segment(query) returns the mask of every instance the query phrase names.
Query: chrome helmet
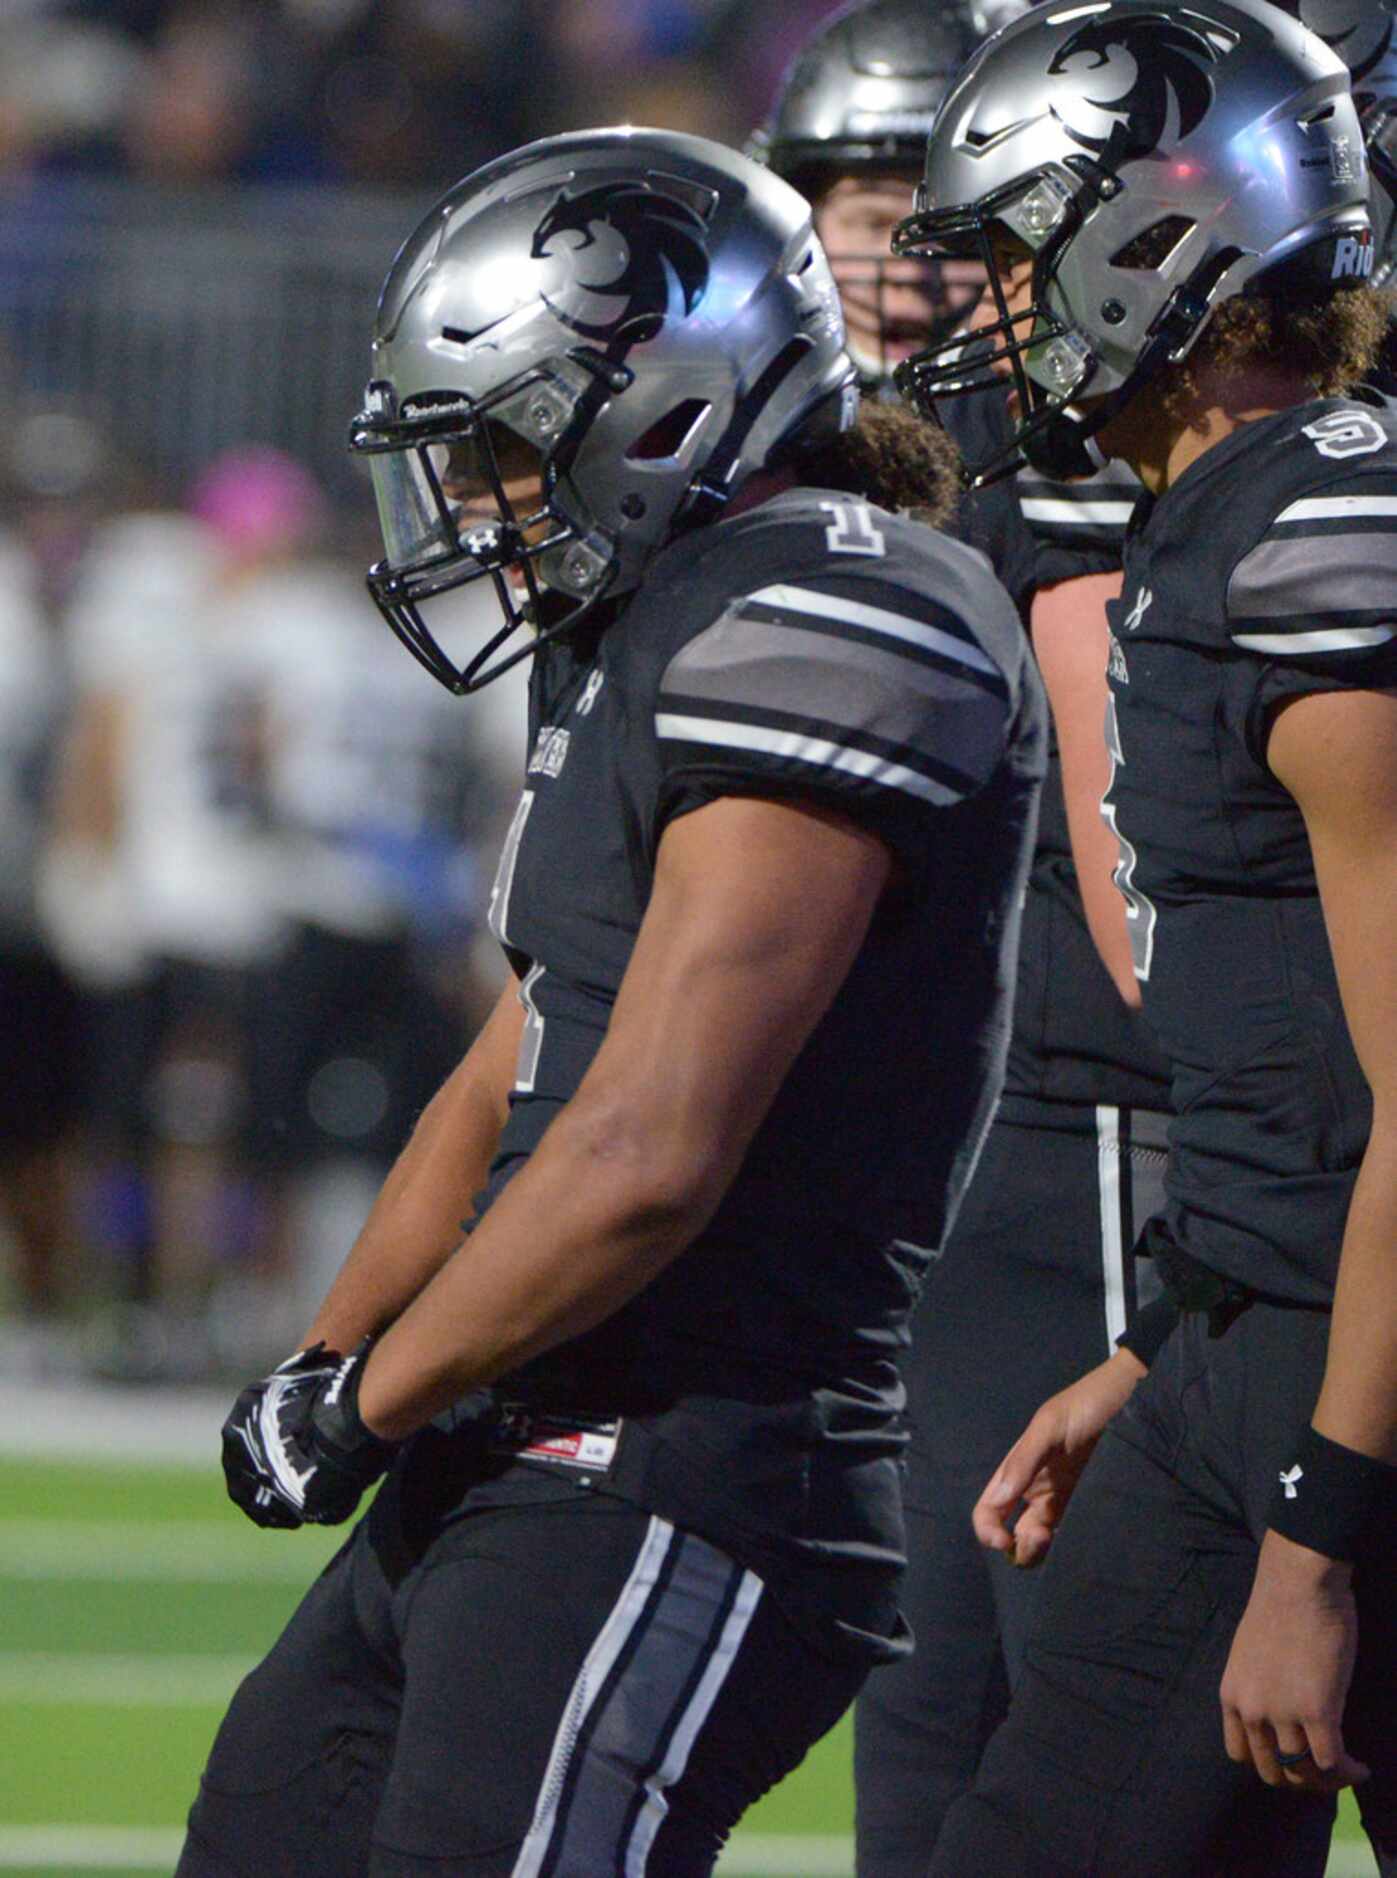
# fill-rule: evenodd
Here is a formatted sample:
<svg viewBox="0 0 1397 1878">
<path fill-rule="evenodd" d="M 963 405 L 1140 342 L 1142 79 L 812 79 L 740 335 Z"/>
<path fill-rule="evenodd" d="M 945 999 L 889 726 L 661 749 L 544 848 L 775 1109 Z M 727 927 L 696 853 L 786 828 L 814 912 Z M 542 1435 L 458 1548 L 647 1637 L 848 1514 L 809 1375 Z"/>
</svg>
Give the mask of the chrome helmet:
<svg viewBox="0 0 1397 1878">
<path fill-rule="evenodd" d="M 969 5 L 936 6 L 927 0 L 857 0 L 823 24 L 790 63 L 768 122 L 748 147 L 787 180 L 797 180 L 811 167 L 847 172 L 868 167 L 910 167 L 920 170 L 932 121 L 954 77 L 989 30 L 981 14 Z"/>
<path fill-rule="evenodd" d="M 1362 123 L 1370 170 L 1369 212 L 1374 234 L 1375 262 L 1371 284 L 1387 285 L 1397 264 L 1397 0 L 1278 0 L 1341 57 L 1349 68 L 1354 99 Z"/>
<path fill-rule="evenodd" d="M 1010 375 L 1018 393 L 1018 413 L 1009 444 L 970 468 L 982 482 L 1023 456 L 1051 476 L 1085 475 L 1100 465 L 1089 441 L 1163 367 L 1186 356 L 1221 301 L 1245 291 L 1286 292 L 1311 301 L 1370 279 L 1374 262 L 1362 137 L 1343 62 L 1319 40 L 1266 0 L 1205 0 L 1165 7 L 1157 0 L 1089 0 L 1089 4 L 1043 5 L 1001 29 L 974 58 L 938 112 L 915 211 L 896 233 L 899 253 L 977 254 L 988 269 L 999 315 L 968 343 L 936 341 L 898 371 L 899 388 L 920 408 Z M 992 264 L 995 228 L 1016 236 L 1033 254 L 1031 307 L 1013 318 Z"/>
<path fill-rule="evenodd" d="M 821 25 L 786 71 L 771 115 L 746 148 L 810 199 L 844 303 L 851 348 L 867 382 L 877 382 L 931 330 L 949 331 L 960 325 L 979 297 L 983 281 L 977 269 L 893 260 L 889 244 L 892 227 L 904 211 L 894 195 L 890 206 L 867 200 L 856 206 L 848 236 L 841 240 L 821 216 L 838 214 L 832 191 L 906 176 L 905 203 L 924 164 L 926 141 L 937 109 L 956 75 L 989 29 L 980 9 L 963 0 L 940 6 L 925 0 L 857 0 Z"/>
<path fill-rule="evenodd" d="M 525 147 L 466 178 L 435 206 L 397 255 L 380 297 L 365 406 L 351 426 L 350 448 L 369 458 L 386 552 L 367 577 L 378 607 L 409 650 L 452 691 L 472 691 L 579 621 L 599 602 L 633 590 L 651 559 L 687 523 L 712 518 L 748 476 L 797 438 L 852 423 L 857 400 L 836 289 L 812 227 L 808 203 L 765 168 L 711 141 L 667 131 L 615 128 L 559 136 Z M 422 602 L 482 578 L 492 582 L 504 624 L 467 662 L 452 658 L 422 620 Z M 502 649 L 520 626 L 534 629 L 526 645 Z"/>
</svg>

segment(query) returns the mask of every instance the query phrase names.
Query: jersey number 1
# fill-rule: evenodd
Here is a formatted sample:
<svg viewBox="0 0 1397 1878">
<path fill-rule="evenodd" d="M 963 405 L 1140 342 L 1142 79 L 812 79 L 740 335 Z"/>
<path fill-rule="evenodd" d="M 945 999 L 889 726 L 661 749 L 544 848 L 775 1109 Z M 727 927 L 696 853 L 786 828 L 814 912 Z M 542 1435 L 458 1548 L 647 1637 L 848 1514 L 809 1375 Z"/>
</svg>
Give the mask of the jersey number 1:
<svg viewBox="0 0 1397 1878">
<path fill-rule="evenodd" d="M 825 530 L 827 548 L 831 553 L 881 556 L 885 555 L 885 536 L 874 524 L 870 507 L 865 502 L 820 501 L 819 507 L 833 518 Z"/>
</svg>

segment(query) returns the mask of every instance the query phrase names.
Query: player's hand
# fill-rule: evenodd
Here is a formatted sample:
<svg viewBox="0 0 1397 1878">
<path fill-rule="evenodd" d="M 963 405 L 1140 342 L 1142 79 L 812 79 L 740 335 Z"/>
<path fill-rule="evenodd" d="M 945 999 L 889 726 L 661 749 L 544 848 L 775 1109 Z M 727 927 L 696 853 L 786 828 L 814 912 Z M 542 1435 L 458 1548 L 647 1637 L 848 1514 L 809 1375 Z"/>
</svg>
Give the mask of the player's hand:
<svg viewBox="0 0 1397 1878">
<path fill-rule="evenodd" d="M 387 1469 L 395 1445 L 378 1439 L 364 1426 L 357 1409 L 359 1382 L 372 1340 L 367 1338 L 349 1358 L 318 1344 L 296 1354 L 267 1377 L 241 1391 L 223 1428 L 223 1466 L 229 1495 L 255 1523 L 266 1527 L 295 1528 L 304 1523 L 337 1524 L 350 1517 L 367 1487 Z"/>
<path fill-rule="evenodd" d="M 1267 1785 L 1330 1793 L 1365 1780 L 1370 1770 L 1347 1753 L 1342 1734 L 1342 1713 L 1354 1666 L 1358 1628 L 1351 1583 L 1352 1568 L 1268 1530 L 1263 1541 L 1250 1600 L 1236 1632 L 1220 1691 L 1226 1751 L 1234 1762 L 1252 1766 Z"/>
<path fill-rule="evenodd" d="M 1035 1566 L 1046 1554 L 1069 1499 L 1104 1427 L 1129 1397 L 1146 1368 L 1129 1350 L 1122 1350 L 1043 1404 L 1002 1462 L 972 1511 L 972 1523 L 982 1546 L 1004 1553 L 1012 1564 Z M 1010 1522 L 1020 1501 L 1023 1507 L 1011 1528 Z"/>
</svg>

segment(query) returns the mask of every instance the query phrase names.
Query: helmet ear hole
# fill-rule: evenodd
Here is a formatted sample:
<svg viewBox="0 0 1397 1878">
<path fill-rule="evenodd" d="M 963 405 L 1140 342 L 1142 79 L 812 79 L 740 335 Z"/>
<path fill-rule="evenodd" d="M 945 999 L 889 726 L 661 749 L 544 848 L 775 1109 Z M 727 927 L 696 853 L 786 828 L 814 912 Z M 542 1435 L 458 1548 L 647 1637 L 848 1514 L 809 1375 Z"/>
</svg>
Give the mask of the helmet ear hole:
<svg viewBox="0 0 1397 1878">
<path fill-rule="evenodd" d="M 711 403 L 701 399 L 689 398 L 677 403 L 632 443 L 626 454 L 629 461 L 647 462 L 673 460 L 681 457 L 712 409 Z"/>
<path fill-rule="evenodd" d="M 1156 271 L 1164 266 L 1196 225 L 1195 219 L 1181 215 L 1170 215 L 1159 220 L 1130 240 L 1111 257 L 1110 266 L 1132 271 Z"/>
</svg>

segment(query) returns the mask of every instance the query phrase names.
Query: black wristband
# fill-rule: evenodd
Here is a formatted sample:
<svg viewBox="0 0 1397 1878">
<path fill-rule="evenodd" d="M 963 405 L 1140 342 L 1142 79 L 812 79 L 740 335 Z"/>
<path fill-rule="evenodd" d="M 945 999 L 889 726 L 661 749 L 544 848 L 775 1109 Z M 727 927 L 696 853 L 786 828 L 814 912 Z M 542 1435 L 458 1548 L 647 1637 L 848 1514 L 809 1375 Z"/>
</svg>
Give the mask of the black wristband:
<svg viewBox="0 0 1397 1878">
<path fill-rule="evenodd" d="M 358 1396 L 364 1365 L 375 1338 L 368 1335 L 349 1358 L 342 1360 L 334 1378 L 319 1393 L 312 1406 L 310 1424 L 316 1458 L 336 1472 L 374 1480 L 384 1471 L 398 1444 L 382 1440 L 367 1429 L 358 1412 Z"/>
<path fill-rule="evenodd" d="M 1116 1340 L 1116 1347 L 1129 1350 L 1148 1370 L 1179 1320 L 1179 1306 L 1167 1295 L 1153 1299 L 1141 1308 L 1130 1325 Z"/>
<path fill-rule="evenodd" d="M 1397 1510 L 1397 1468 L 1334 1442 L 1307 1425 L 1295 1445 L 1293 1462 L 1281 1471 L 1268 1518 L 1270 1528 L 1294 1542 L 1339 1561 L 1354 1562 L 1378 1533 L 1390 1530 Z"/>
</svg>

